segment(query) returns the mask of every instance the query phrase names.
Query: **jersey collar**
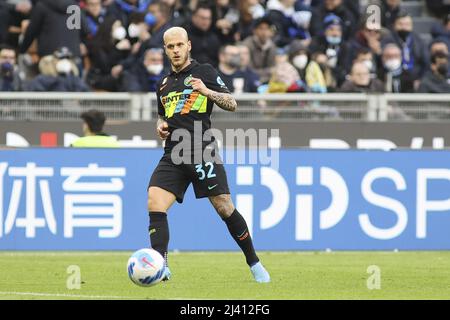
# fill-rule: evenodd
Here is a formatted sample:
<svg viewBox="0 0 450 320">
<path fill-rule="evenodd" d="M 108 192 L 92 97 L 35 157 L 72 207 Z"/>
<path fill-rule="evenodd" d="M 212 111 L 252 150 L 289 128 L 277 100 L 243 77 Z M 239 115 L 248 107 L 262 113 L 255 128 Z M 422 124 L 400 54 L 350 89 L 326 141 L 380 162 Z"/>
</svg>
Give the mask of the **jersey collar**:
<svg viewBox="0 0 450 320">
<path fill-rule="evenodd" d="M 176 72 L 172 70 L 170 74 L 173 75 L 175 75 L 183 73 L 187 73 L 193 68 L 197 65 L 199 64 L 196 60 L 192 59 L 191 58 L 191 63 L 183 69 L 178 72 Z"/>
</svg>

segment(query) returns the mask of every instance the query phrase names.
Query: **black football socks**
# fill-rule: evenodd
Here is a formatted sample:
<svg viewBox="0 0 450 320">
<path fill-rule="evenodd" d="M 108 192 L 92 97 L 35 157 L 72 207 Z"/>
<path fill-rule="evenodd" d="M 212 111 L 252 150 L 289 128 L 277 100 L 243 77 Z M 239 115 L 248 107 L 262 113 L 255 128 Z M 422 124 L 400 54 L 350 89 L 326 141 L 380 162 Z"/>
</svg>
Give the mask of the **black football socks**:
<svg viewBox="0 0 450 320">
<path fill-rule="evenodd" d="M 249 266 L 255 265 L 259 260 L 254 249 L 251 237 L 248 228 L 247 224 L 245 220 L 239 212 L 235 209 L 231 216 L 222 220 L 226 223 L 226 224 L 231 235 L 243 252 L 246 258 L 246 261 Z"/>
<path fill-rule="evenodd" d="M 168 225 L 167 214 L 163 212 L 149 212 L 149 232 L 150 240 L 152 248 L 158 252 L 163 256 L 165 260 L 167 266 L 167 255 L 169 239 L 169 229 Z"/>
</svg>

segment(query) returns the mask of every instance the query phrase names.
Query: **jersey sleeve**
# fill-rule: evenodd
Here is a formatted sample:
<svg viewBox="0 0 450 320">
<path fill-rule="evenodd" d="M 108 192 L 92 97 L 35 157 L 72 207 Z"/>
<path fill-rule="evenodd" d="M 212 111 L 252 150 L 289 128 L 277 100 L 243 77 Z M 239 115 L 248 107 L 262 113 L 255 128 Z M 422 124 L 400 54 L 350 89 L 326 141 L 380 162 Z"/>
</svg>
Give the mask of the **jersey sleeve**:
<svg viewBox="0 0 450 320">
<path fill-rule="evenodd" d="M 204 70 L 202 72 L 203 76 L 202 80 L 208 89 L 218 92 L 225 93 L 230 93 L 230 90 L 229 90 L 224 82 L 221 78 L 218 72 L 215 68 L 208 64 L 205 64 L 203 67 Z"/>
</svg>

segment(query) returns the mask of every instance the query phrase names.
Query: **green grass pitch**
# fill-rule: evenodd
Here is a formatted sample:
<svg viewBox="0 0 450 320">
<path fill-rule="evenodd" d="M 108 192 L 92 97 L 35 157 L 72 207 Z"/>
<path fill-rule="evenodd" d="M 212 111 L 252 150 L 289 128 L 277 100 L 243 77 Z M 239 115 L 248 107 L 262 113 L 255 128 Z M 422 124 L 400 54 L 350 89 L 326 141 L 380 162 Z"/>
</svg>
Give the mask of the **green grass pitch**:
<svg viewBox="0 0 450 320">
<path fill-rule="evenodd" d="M 270 284 L 255 284 L 241 253 L 227 252 L 170 253 L 169 258 L 172 274 L 172 280 L 149 288 L 138 287 L 129 280 L 126 271 L 126 263 L 131 252 L 0 252 L 0 299 L 284 299 L 450 299 L 450 252 L 435 252 L 260 252 L 261 259 L 271 274 L 272 280 Z M 69 290 L 66 285 L 69 275 L 66 270 L 72 264 L 80 267 L 82 284 L 80 289 Z M 367 280 L 371 275 L 367 270 L 372 264 L 380 268 L 380 289 L 368 290 Z"/>
</svg>

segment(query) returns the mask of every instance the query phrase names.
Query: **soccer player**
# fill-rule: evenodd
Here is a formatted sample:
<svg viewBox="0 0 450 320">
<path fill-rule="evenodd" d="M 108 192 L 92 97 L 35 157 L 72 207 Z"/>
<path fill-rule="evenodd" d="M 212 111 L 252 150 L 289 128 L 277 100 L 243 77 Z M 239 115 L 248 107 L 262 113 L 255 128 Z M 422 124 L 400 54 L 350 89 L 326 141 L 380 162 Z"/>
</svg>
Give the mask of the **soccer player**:
<svg viewBox="0 0 450 320">
<path fill-rule="evenodd" d="M 210 115 L 214 104 L 227 111 L 235 111 L 237 104 L 215 69 L 210 64 L 202 64 L 190 59 L 191 43 L 188 38 L 186 30 L 180 27 L 174 27 L 167 30 L 164 34 L 164 44 L 165 52 L 171 64 L 171 73 L 159 82 L 157 88 L 158 110 L 159 118 L 157 124 L 157 132 L 160 138 L 165 141 L 164 153 L 150 180 L 148 191 L 149 231 L 152 248 L 161 253 L 167 262 L 167 255 L 169 239 L 169 231 L 167 217 L 167 211 L 175 201 L 182 203 L 185 192 L 191 182 L 197 199 L 207 197 L 228 228 L 231 235 L 243 252 L 255 281 L 262 283 L 270 281 L 270 276 L 259 260 L 256 254 L 248 228 L 244 219 L 234 206 L 230 194 L 224 167 L 219 158 L 212 162 L 201 159 L 199 163 L 195 163 L 195 154 L 200 146 L 200 153 L 210 146 L 211 142 L 203 142 L 193 141 L 190 159 L 194 160 L 189 163 L 174 161 L 173 149 L 179 142 L 173 136 L 177 129 L 187 130 L 193 138 L 195 122 L 200 122 L 203 133 L 211 127 Z M 170 278 L 170 270 L 166 265 L 165 276 L 166 281 Z"/>
</svg>

